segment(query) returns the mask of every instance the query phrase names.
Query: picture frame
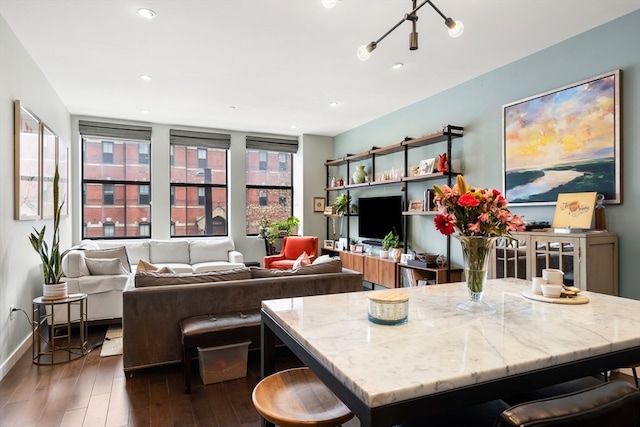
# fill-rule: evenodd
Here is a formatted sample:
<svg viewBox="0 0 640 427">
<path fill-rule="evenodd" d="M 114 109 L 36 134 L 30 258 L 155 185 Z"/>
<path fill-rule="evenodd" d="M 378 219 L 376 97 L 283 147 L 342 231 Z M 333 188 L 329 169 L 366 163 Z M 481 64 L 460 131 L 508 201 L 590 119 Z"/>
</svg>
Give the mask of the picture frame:
<svg viewBox="0 0 640 427">
<path fill-rule="evenodd" d="M 364 251 L 364 245 L 362 244 L 356 244 L 354 247 L 354 253 L 363 253 Z"/>
<path fill-rule="evenodd" d="M 41 219 L 52 219 L 54 216 L 54 209 L 53 200 L 54 190 L 53 186 L 55 171 L 58 161 L 58 156 L 57 152 L 58 146 L 57 135 L 45 124 L 41 122 L 41 212 Z"/>
<path fill-rule="evenodd" d="M 410 200 L 409 203 L 409 209 L 407 209 L 411 212 L 415 212 L 422 211 L 424 210 L 424 201 L 422 200 Z"/>
<path fill-rule="evenodd" d="M 413 260 L 414 258 L 413 254 L 403 253 L 402 255 L 401 253 L 400 263 L 403 264 L 407 264 L 408 262 L 408 260 Z"/>
<path fill-rule="evenodd" d="M 325 208 L 325 198 L 323 197 L 314 197 L 313 200 L 313 211 L 316 212 L 324 212 Z"/>
<path fill-rule="evenodd" d="M 323 247 L 325 249 L 335 250 L 334 249 L 334 241 L 332 240 L 324 240 Z"/>
<path fill-rule="evenodd" d="M 433 173 L 433 170 L 435 162 L 435 158 L 431 158 L 429 159 L 425 159 L 420 161 L 419 168 L 419 175 L 424 175 Z"/>
<path fill-rule="evenodd" d="M 335 209 L 333 205 L 329 205 L 324 207 L 324 215 L 326 216 L 330 216 L 335 215 Z"/>
<path fill-rule="evenodd" d="M 561 228 L 583 230 L 590 229 L 592 224 L 597 193 L 593 192 L 587 193 L 559 193 L 556 205 L 552 225 L 556 229 Z"/>
<path fill-rule="evenodd" d="M 345 247 L 343 242 L 341 241 L 336 241 L 335 240 L 333 249 L 337 251 L 341 251 L 345 250 Z"/>
<path fill-rule="evenodd" d="M 59 203 L 61 203 L 61 211 L 60 213 L 62 219 L 68 216 L 68 195 L 69 175 L 68 171 L 69 167 L 69 148 L 65 141 L 59 137 L 57 139 L 57 164 L 59 172 Z"/>
<path fill-rule="evenodd" d="M 615 70 L 556 89 L 503 105 L 503 193 L 512 205 L 555 205 L 560 193 L 596 192 L 605 195 L 605 204 L 622 204 L 621 165 L 621 70 Z"/>
<path fill-rule="evenodd" d="M 40 218 L 41 212 L 40 191 L 41 179 L 41 154 L 40 150 L 41 136 L 40 119 L 23 105 L 19 100 L 14 100 L 14 220 L 34 220 Z"/>
</svg>

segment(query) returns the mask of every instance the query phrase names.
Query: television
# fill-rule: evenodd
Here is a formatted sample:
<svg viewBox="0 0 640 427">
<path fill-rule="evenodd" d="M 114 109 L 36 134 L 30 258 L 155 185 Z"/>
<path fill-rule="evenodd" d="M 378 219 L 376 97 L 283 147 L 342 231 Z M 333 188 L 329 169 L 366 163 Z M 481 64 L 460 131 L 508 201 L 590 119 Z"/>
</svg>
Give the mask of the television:
<svg viewBox="0 0 640 427">
<path fill-rule="evenodd" d="M 362 197 L 358 199 L 358 236 L 365 243 L 375 245 L 381 245 L 381 240 L 391 231 L 399 235 L 401 240 L 403 240 L 403 206 L 402 196 Z"/>
</svg>

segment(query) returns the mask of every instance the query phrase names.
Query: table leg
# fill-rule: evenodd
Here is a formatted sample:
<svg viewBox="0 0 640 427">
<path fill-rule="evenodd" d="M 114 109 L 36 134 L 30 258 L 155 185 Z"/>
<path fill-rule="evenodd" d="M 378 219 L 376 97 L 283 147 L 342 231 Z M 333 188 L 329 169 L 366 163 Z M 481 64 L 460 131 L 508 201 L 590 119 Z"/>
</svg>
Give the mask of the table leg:
<svg viewBox="0 0 640 427">
<path fill-rule="evenodd" d="M 275 372 L 275 334 L 267 325 L 266 327 L 264 319 L 261 324 L 261 378 L 267 377 Z M 274 427 L 274 424 L 262 418 L 261 423 L 261 427 Z M 263 312 L 261 317 L 265 318 L 265 313 Z"/>
</svg>

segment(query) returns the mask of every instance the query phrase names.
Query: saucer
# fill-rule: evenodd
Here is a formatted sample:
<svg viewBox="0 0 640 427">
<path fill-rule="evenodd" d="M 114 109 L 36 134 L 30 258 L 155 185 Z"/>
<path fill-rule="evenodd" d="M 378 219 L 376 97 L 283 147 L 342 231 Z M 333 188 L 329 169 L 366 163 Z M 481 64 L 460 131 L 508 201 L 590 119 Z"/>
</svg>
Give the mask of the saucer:
<svg viewBox="0 0 640 427">
<path fill-rule="evenodd" d="M 574 297 L 560 297 L 554 298 L 532 293 L 529 289 L 522 291 L 522 295 L 526 298 L 533 300 L 550 303 L 562 304 L 573 305 L 585 304 L 589 302 L 589 298 L 584 295 L 580 294 Z"/>
</svg>

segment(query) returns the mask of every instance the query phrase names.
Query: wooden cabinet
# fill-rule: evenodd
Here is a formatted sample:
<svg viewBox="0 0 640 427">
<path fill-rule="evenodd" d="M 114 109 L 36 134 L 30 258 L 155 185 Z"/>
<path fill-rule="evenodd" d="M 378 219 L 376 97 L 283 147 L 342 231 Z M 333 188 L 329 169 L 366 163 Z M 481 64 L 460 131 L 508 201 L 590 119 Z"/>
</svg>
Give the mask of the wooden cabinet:
<svg viewBox="0 0 640 427">
<path fill-rule="evenodd" d="M 404 287 L 417 286 L 419 280 L 426 280 L 427 284 L 431 285 L 436 284 L 441 284 L 451 282 L 457 282 L 462 280 L 462 269 L 451 268 L 449 272 L 450 276 L 450 280 L 447 280 L 448 268 L 428 267 L 423 267 L 399 263 L 397 264 L 396 281 L 396 287 Z"/>
<path fill-rule="evenodd" d="M 390 288 L 396 287 L 396 262 L 390 259 L 383 259 L 375 256 L 359 253 L 355 253 L 344 251 L 339 252 L 343 267 L 363 273 L 363 280 Z"/>
<path fill-rule="evenodd" d="M 499 239 L 495 247 L 490 274 L 491 278 L 516 277 L 530 280 L 534 277 L 541 277 L 543 268 L 552 268 L 561 269 L 564 273 L 564 283 L 585 290 L 613 295 L 618 294 L 618 254 L 616 233 L 598 231 L 566 234 L 554 232 L 550 230 L 513 233 L 515 240 Z"/>
</svg>

